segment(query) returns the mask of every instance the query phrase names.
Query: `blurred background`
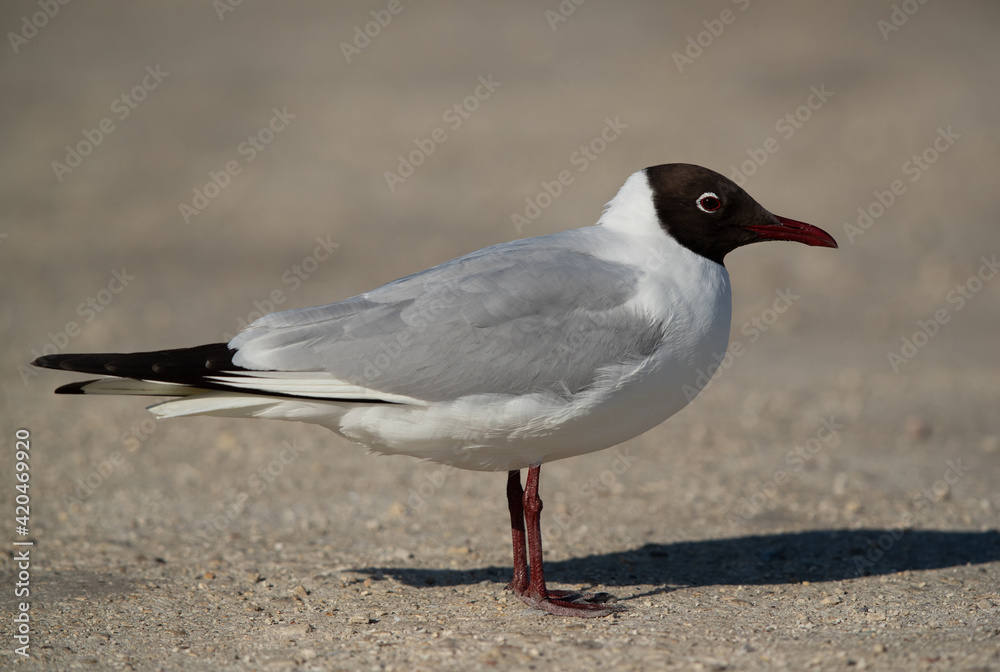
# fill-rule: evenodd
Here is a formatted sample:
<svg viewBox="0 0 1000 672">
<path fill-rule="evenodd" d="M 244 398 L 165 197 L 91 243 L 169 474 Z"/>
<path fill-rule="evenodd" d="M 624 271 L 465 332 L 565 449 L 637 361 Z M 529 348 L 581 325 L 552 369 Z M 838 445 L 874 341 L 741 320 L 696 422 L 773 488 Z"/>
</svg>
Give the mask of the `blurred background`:
<svg viewBox="0 0 1000 672">
<path fill-rule="evenodd" d="M 502 477 L 458 472 L 426 507 L 412 496 L 436 469 L 404 458 L 374 458 L 319 427 L 216 419 L 154 423 L 136 399 L 52 397 L 51 389 L 73 378 L 24 367 L 43 352 L 144 350 L 217 342 L 264 312 L 336 301 L 489 244 L 592 224 L 629 173 L 660 162 L 695 162 L 737 179 L 766 209 L 828 229 L 840 243 L 840 251 L 772 243 L 741 249 L 726 259 L 734 287 L 733 336 L 745 349 L 682 415 L 629 444 L 643 468 L 615 475 L 596 505 L 581 485 L 610 467 L 610 451 L 548 466 L 546 510 L 583 512 L 547 544 L 556 559 L 677 540 L 814 529 L 895 526 L 909 511 L 917 528 L 995 530 L 1000 508 L 1000 399 L 998 229 L 1000 6 L 994 2 L 841 2 L 730 0 L 707 2 L 293 2 L 55 3 L 17 0 L 0 9 L 6 44 L 0 48 L 0 170 L 4 437 L 29 427 L 39 447 L 33 524 L 40 535 L 67 543 L 48 550 L 50 566 L 100 572 L 107 553 L 134 565 L 134 548 L 177 548 L 217 558 L 309 529 L 316 538 L 351 540 L 331 551 L 334 566 L 377 565 L 407 546 L 414 566 L 455 566 L 443 548 L 472 549 L 458 564 L 470 568 L 508 564 Z M 225 530 L 198 545 L 189 536 L 248 486 L 248 475 L 271 463 L 284 440 L 310 447 Z M 832 443 L 748 516 L 737 512 L 830 417 L 843 424 Z M 959 459 L 970 468 L 916 513 L 913 502 Z M 126 459 L 88 490 L 76 488 L 116 451 Z"/>
</svg>

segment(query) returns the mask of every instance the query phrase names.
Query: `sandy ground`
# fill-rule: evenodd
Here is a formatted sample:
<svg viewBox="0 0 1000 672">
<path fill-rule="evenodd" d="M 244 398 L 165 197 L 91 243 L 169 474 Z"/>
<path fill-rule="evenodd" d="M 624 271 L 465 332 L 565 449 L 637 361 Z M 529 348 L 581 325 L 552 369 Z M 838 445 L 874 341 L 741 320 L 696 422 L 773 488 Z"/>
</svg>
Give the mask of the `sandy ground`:
<svg viewBox="0 0 1000 672">
<path fill-rule="evenodd" d="M 2 8 L 0 144 L 2 338 L 2 669 L 368 670 L 573 669 L 1000 670 L 1000 398 L 998 232 L 1000 6 L 993 2 L 734 2 L 353 3 L 69 3 L 48 19 L 40 2 L 18 0 Z M 50 391 L 74 377 L 24 368 L 40 352 L 139 350 L 220 341 L 260 311 L 327 303 L 492 243 L 591 224 L 629 172 L 673 160 L 695 162 L 741 178 L 765 208 L 822 226 L 839 238 L 839 252 L 778 243 L 739 250 L 727 260 L 734 286 L 733 356 L 702 395 L 676 418 L 619 448 L 546 466 L 541 475 L 548 574 L 552 584 L 612 592 L 626 611 L 586 623 L 533 613 L 504 591 L 511 563 L 503 475 L 453 471 L 403 458 L 376 458 L 325 430 L 305 425 L 204 418 L 156 423 L 139 399 L 56 397 Z M 31 432 L 29 535 L 15 531 L 15 432 Z M 29 659 L 16 654 L 14 617 L 29 602 Z M 18 554 L 30 550 L 29 597 L 17 597 Z M 558 197 L 528 208 L 564 170 L 572 180 Z M 416 152 L 412 174 L 398 157 Z"/>
</svg>

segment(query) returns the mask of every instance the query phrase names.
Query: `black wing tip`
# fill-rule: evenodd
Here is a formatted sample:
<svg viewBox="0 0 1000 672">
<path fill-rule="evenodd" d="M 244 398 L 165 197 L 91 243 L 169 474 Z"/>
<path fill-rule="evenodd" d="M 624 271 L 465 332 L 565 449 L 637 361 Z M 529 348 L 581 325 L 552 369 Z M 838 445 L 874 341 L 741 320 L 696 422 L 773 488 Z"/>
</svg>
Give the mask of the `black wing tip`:
<svg viewBox="0 0 1000 672">
<path fill-rule="evenodd" d="M 43 355 L 30 362 L 35 367 L 103 376 L 218 389 L 226 389 L 225 385 L 216 384 L 208 378 L 221 371 L 237 374 L 245 369 L 231 362 L 236 351 L 224 343 L 211 343 L 194 347 L 131 353 L 62 353 Z M 96 380 L 89 380 L 63 385 L 54 391 L 58 394 L 91 394 L 86 389 Z"/>
<path fill-rule="evenodd" d="M 187 382 L 173 379 L 222 369 L 237 370 L 241 368 L 231 363 L 235 351 L 225 343 L 213 343 L 189 348 L 131 353 L 63 353 L 40 356 L 30 363 L 35 367 L 132 378 L 155 378 L 156 373 L 167 373 L 162 382 Z"/>
<path fill-rule="evenodd" d="M 64 355 L 43 355 L 30 362 L 30 365 L 40 368 L 57 369 L 61 368 L 60 363 L 67 357 Z"/>
<path fill-rule="evenodd" d="M 61 386 L 54 390 L 54 394 L 86 394 L 85 388 L 90 384 L 96 382 L 95 380 L 87 380 L 68 384 Z"/>
</svg>

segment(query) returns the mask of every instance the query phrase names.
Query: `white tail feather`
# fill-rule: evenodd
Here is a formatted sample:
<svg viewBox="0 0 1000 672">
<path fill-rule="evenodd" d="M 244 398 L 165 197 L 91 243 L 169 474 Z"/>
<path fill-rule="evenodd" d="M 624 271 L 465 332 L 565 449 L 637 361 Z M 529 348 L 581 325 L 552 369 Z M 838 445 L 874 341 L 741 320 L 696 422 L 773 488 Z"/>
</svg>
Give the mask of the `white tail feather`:
<svg viewBox="0 0 1000 672">
<path fill-rule="evenodd" d="M 242 371 L 239 375 L 226 375 L 208 376 L 206 380 L 250 391 L 297 396 L 308 398 L 335 401 L 346 399 L 361 401 L 386 402 L 426 406 L 427 402 L 413 397 L 385 392 L 349 383 L 338 379 L 326 372 L 300 372 L 254 371 L 252 375 Z"/>
<path fill-rule="evenodd" d="M 147 407 L 148 410 L 159 418 L 169 418 L 194 415 L 213 415 L 239 417 L 253 416 L 255 412 L 273 405 L 281 400 L 257 395 L 206 391 L 202 390 L 201 393 L 183 398 L 166 401 Z"/>
<path fill-rule="evenodd" d="M 83 384 L 79 391 L 87 394 L 132 395 L 165 396 L 186 396 L 199 393 L 201 390 L 192 386 L 169 383 L 123 378 L 105 378 Z"/>
</svg>

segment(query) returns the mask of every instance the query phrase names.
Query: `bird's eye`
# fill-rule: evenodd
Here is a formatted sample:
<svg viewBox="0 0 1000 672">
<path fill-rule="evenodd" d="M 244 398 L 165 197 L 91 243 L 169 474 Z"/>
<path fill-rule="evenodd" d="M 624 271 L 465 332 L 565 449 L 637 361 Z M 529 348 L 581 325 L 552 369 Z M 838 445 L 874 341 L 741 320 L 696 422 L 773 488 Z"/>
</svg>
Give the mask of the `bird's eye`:
<svg viewBox="0 0 1000 672">
<path fill-rule="evenodd" d="M 696 202 L 698 208 L 704 212 L 711 213 L 719 210 L 722 206 L 722 202 L 714 192 L 706 192 L 699 197 Z"/>
</svg>

